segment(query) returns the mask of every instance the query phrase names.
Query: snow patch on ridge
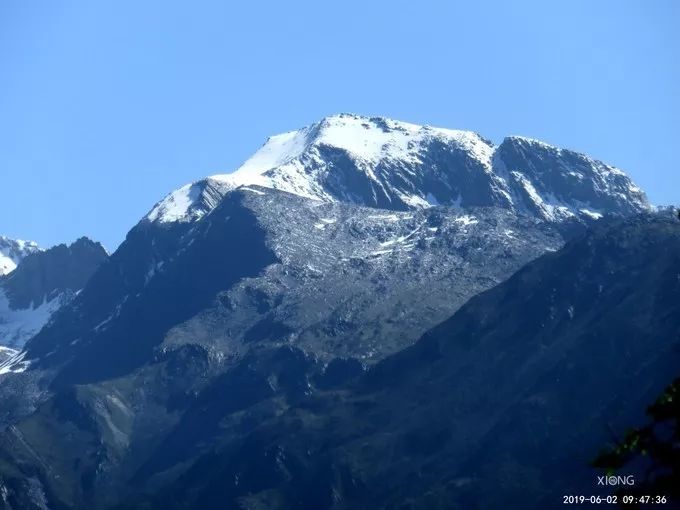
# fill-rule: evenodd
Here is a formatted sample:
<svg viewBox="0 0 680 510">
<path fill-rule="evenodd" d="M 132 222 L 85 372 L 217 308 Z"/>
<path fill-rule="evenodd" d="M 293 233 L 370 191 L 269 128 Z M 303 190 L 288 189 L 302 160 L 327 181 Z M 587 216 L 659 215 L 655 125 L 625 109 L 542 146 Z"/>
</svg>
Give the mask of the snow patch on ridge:
<svg viewBox="0 0 680 510">
<path fill-rule="evenodd" d="M 185 185 L 169 194 L 155 205 L 145 218 L 147 221 L 160 223 L 187 222 L 197 220 L 215 207 L 227 191 L 234 188 L 234 185 L 208 178 Z"/>
<path fill-rule="evenodd" d="M 467 226 L 479 223 L 478 219 L 473 216 L 467 215 L 463 215 L 456 218 L 454 218 L 454 221 L 463 225 L 463 226 Z"/>
<path fill-rule="evenodd" d="M 593 219 L 599 219 L 603 217 L 603 214 L 599 212 L 590 210 L 585 208 L 580 209 L 580 211 L 587 216 L 588 216 Z"/>
<path fill-rule="evenodd" d="M 0 289 L 0 344 L 11 347 L 22 347 L 24 343 L 38 333 L 49 320 L 53 313 L 61 307 L 63 299 L 63 295 L 59 295 L 48 301 L 46 299 L 38 305 L 32 304 L 29 308 L 16 310 L 12 309 L 4 290 Z"/>
<path fill-rule="evenodd" d="M 27 255 L 41 250 L 35 242 L 22 240 L 19 239 L 15 240 L 0 235 L 0 276 L 7 274 L 14 270 L 22 259 Z"/>
<path fill-rule="evenodd" d="M 1 351 L 0 354 L 4 354 L 8 355 L 0 362 L 0 375 L 11 373 L 20 373 L 25 371 L 30 365 L 30 360 L 24 360 L 26 355 L 26 351 L 18 351 L 4 347 L 0 347 Z"/>
<path fill-rule="evenodd" d="M 251 184 L 256 183 L 258 177 L 266 171 L 283 165 L 296 157 L 300 156 L 305 149 L 307 145 L 311 129 L 305 128 L 300 130 L 288 132 L 270 137 L 261 148 L 240 167 L 238 171 L 239 175 L 231 174 L 233 178 L 233 182 L 243 181 L 242 184 Z M 214 177 L 218 179 L 224 177 L 219 175 Z"/>
<path fill-rule="evenodd" d="M 171 193 L 150 212 L 147 218 L 151 221 L 159 220 L 163 222 L 173 222 L 184 218 L 187 214 L 191 206 L 200 194 L 200 191 L 192 184 L 188 184 Z"/>
</svg>

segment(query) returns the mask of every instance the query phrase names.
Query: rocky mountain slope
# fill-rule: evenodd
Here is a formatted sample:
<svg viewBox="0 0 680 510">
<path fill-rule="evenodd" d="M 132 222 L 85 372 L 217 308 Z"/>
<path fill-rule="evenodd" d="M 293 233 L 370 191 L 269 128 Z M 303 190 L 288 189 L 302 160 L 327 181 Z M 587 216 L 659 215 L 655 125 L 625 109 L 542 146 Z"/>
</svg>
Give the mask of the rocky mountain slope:
<svg viewBox="0 0 680 510">
<path fill-rule="evenodd" d="M 300 401 L 281 415 L 258 424 L 254 432 L 221 436 L 198 456 L 185 450 L 186 459 L 193 456 L 192 467 L 148 502 L 154 508 L 392 508 L 496 508 L 539 509 L 562 508 L 564 494 L 608 494 L 596 481 L 599 473 L 588 467 L 602 445 L 641 419 L 647 403 L 677 375 L 680 352 L 680 222 L 671 219 L 640 217 L 598 229 L 527 265 L 507 281 L 471 299 L 456 314 L 424 335 L 414 346 L 384 360 L 354 382 L 333 391 L 318 392 Z M 159 455 L 173 443 L 165 441 L 138 476 L 148 482 L 154 470 L 163 469 L 167 453 Z M 645 473 L 630 471 L 641 481 Z M 225 428 L 234 421 L 224 418 Z"/>
<path fill-rule="evenodd" d="M 467 219 L 471 208 L 495 209 L 494 214 L 529 222 L 533 218 L 542 227 L 562 236 L 576 225 L 589 223 L 603 214 L 630 214 L 650 208 L 643 194 L 621 171 L 581 155 L 526 139 L 508 138 L 497 148 L 474 133 L 417 126 L 387 119 L 338 114 L 301 130 L 273 137 L 235 173 L 211 178 L 180 188 L 164 199 L 134 228 L 110 264 L 102 268 L 91 287 L 58 326 L 40 337 L 27 350 L 26 359 L 39 360 L 42 366 L 57 366 L 74 353 L 103 343 L 89 339 L 106 333 L 125 308 L 135 309 L 141 300 L 159 311 L 175 298 L 159 294 L 155 304 L 145 298 L 151 280 L 171 282 L 167 269 L 190 257 L 204 257 L 200 241 L 215 220 L 221 225 L 231 217 L 211 212 L 236 206 L 242 193 L 249 194 L 256 210 L 239 212 L 264 230 L 257 251 L 270 257 L 269 263 L 254 271 L 260 275 L 271 262 L 294 260 L 297 266 L 303 258 L 307 267 L 293 269 L 300 277 L 285 276 L 304 292 L 318 292 L 304 280 L 313 280 L 338 259 L 354 273 L 363 258 L 392 259 L 405 243 L 408 250 L 420 243 L 414 257 L 402 257 L 392 266 L 408 269 L 402 262 L 424 253 L 429 277 L 411 279 L 393 268 L 386 270 L 394 282 L 411 282 L 421 295 L 432 281 L 444 288 L 435 266 L 439 265 L 463 275 L 453 288 L 458 297 L 425 310 L 413 309 L 410 317 L 428 317 L 419 327 L 403 330 L 404 344 L 387 348 L 381 340 L 381 328 L 371 335 L 361 311 L 391 316 L 400 299 L 423 304 L 429 300 L 407 295 L 407 284 L 402 295 L 379 300 L 372 296 L 381 291 L 378 278 L 371 278 L 364 304 L 355 296 L 348 302 L 342 287 L 348 279 L 321 280 L 331 304 L 323 313 L 334 321 L 330 326 L 309 315 L 304 319 L 290 319 L 292 305 L 302 311 L 306 297 L 292 298 L 295 304 L 281 301 L 281 309 L 261 318 L 253 335 L 288 337 L 290 330 L 299 343 L 309 338 L 315 354 L 352 356 L 377 359 L 411 341 L 475 293 L 494 284 L 541 251 L 557 248 L 554 241 L 532 243 L 536 250 L 512 263 L 491 264 L 480 255 L 475 270 L 473 249 L 452 252 L 458 243 L 470 243 L 481 254 L 491 245 L 492 260 L 502 260 L 501 252 L 493 256 L 493 249 L 523 244 L 523 232 L 509 226 L 486 233 L 474 215 Z M 428 238 L 437 239 L 437 216 L 450 218 L 450 224 L 466 227 L 466 239 L 430 245 L 445 247 L 446 255 L 435 257 L 428 253 Z M 158 346 L 171 328 L 179 325 L 201 310 L 192 304 L 172 318 L 164 317 L 151 345 Z M 208 290 L 205 300 L 215 300 L 218 291 L 235 293 L 230 285 L 256 274 L 242 273 L 235 266 L 234 281 L 222 288 L 190 288 L 194 294 Z M 275 270 L 259 292 L 292 296 Z M 332 211 L 295 225 L 297 210 L 313 211 L 315 207 Z M 222 228 L 217 250 L 226 250 L 236 239 L 230 240 Z M 254 326 L 247 321 L 238 325 L 233 322 L 227 331 L 247 331 Z M 347 229 L 350 222 L 336 216 L 341 211 L 359 225 L 354 233 Z M 261 315 L 261 304 L 251 305 L 250 317 Z M 144 355 L 135 363 L 147 362 L 151 352 L 147 348 Z M 357 340 L 364 346 L 360 351 L 349 347 Z M 321 347 L 331 336 L 336 347 Z M 376 232 L 361 236 L 362 225 Z M 214 348 L 215 340 L 209 330 L 207 343 Z M 306 223 L 304 232 L 286 235 Z M 217 350 L 222 357 L 231 351 L 223 346 Z M 478 271 L 475 284 L 468 282 L 473 271 Z M 76 328 L 67 334 L 64 327 L 67 323 Z M 442 303 L 435 291 L 431 302 Z M 236 321 L 236 315 L 230 312 L 228 321 Z M 134 363 L 129 355 L 123 364 Z M 310 329 L 315 320 L 317 333 Z M 202 270 L 193 266 L 185 271 Z M 361 338 L 354 334 L 361 327 Z M 337 326 L 344 320 L 349 326 Z"/>
<path fill-rule="evenodd" d="M 129 233 L 123 245 L 97 269 L 81 291 L 25 347 L 0 376 L 0 396 L 6 404 L 0 416 L 0 477 L 15 506 L 30 507 L 39 492 L 53 507 L 105 508 L 178 479 L 208 448 L 247 434 L 259 423 L 272 419 L 316 393 L 340 386 L 386 357 L 407 347 L 475 295 L 496 285 L 536 257 L 556 249 L 591 225 L 650 209 L 643 193 L 619 170 L 575 153 L 521 138 L 508 138 L 498 148 L 473 133 L 422 127 L 385 119 L 341 115 L 328 118 L 308 128 L 274 137 L 234 174 L 214 176 L 183 187 L 159 202 Z"/>
</svg>

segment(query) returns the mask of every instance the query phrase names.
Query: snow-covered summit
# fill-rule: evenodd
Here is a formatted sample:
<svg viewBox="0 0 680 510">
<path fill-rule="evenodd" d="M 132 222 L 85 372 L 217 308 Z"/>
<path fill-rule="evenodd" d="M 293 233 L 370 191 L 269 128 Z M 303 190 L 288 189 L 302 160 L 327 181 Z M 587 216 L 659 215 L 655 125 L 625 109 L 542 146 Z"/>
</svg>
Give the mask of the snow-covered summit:
<svg viewBox="0 0 680 510">
<path fill-rule="evenodd" d="M 9 273 L 14 270 L 22 259 L 27 255 L 41 250 L 36 243 L 32 241 L 18 240 L 11 239 L 0 235 L 0 276 Z"/>
<path fill-rule="evenodd" d="M 236 186 L 257 185 L 283 190 L 313 199 L 349 201 L 379 206 L 381 201 L 390 208 L 401 208 L 416 205 L 427 205 L 426 193 L 419 197 L 417 191 L 394 181 L 411 179 L 404 167 L 418 168 L 423 166 L 425 153 L 432 144 L 439 144 L 464 153 L 479 167 L 490 169 L 494 145 L 472 132 L 422 126 L 380 117 L 369 118 L 351 114 L 340 114 L 324 118 L 319 122 L 298 130 L 270 137 L 258 151 L 233 173 L 211 176 L 216 180 Z"/>
<path fill-rule="evenodd" d="M 498 147 L 474 132 L 417 125 L 381 117 L 367 117 L 350 114 L 340 114 L 325 118 L 307 127 L 270 137 L 260 149 L 233 173 L 216 175 L 185 186 L 167 196 L 152 209 L 146 219 L 161 222 L 192 221 L 211 210 L 225 193 L 237 187 L 259 186 L 288 192 L 315 200 L 348 202 L 382 209 L 401 210 L 442 205 L 458 207 L 493 206 L 507 208 L 553 220 L 584 214 L 592 217 L 606 213 L 628 213 L 650 208 L 644 194 L 622 171 L 580 154 L 524 137 L 508 137 Z"/>
<path fill-rule="evenodd" d="M 380 117 L 369 118 L 351 114 L 340 114 L 324 118 L 319 122 L 298 130 L 270 137 L 262 147 L 237 170 L 231 174 L 214 176 L 219 179 L 237 183 L 253 184 L 252 180 L 259 176 L 270 177 L 266 172 L 290 163 L 303 156 L 306 152 L 325 147 L 342 150 L 358 161 L 375 164 L 383 160 L 401 160 L 415 163 L 419 162 L 419 151 L 426 144 L 434 139 L 441 140 L 469 151 L 483 164 L 490 166 L 494 146 L 473 132 L 444 129 L 418 125 Z"/>
</svg>

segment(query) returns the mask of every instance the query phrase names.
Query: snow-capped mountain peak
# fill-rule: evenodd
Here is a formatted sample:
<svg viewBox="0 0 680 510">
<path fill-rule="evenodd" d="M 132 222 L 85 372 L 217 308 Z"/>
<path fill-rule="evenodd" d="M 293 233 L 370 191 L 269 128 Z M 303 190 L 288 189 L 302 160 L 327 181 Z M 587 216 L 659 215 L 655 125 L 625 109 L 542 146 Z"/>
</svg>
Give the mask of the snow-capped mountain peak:
<svg viewBox="0 0 680 510">
<path fill-rule="evenodd" d="M 327 117 L 308 127 L 270 137 L 262 147 L 238 169 L 230 174 L 214 175 L 214 179 L 236 185 L 258 185 L 280 189 L 315 198 L 330 198 L 328 193 L 319 189 L 310 181 L 324 176 L 308 172 L 304 168 L 319 162 L 327 151 L 340 151 L 365 172 L 367 177 L 376 182 L 380 180 L 373 170 L 382 162 L 396 161 L 419 166 L 424 148 L 435 140 L 467 152 L 486 168 L 490 168 L 494 148 L 492 144 L 473 132 L 422 126 L 381 117 L 366 117 L 350 114 L 340 114 Z"/>
<path fill-rule="evenodd" d="M 482 163 L 490 166 L 493 149 L 493 145 L 472 132 L 422 126 L 381 117 L 366 117 L 350 114 L 341 114 L 327 117 L 312 125 L 298 130 L 270 137 L 262 147 L 237 170 L 233 174 L 215 176 L 219 178 L 238 181 L 248 181 L 273 169 L 284 165 L 300 157 L 307 151 L 315 147 L 330 147 L 342 150 L 358 160 L 373 164 L 385 159 L 398 159 L 417 162 L 417 154 L 422 145 L 430 139 L 439 138 L 466 149 L 474 153 Z"/>
<path fill-rule="evenodd" d="M 32 241 L 18 240 L 14 240 L 0 235 L 0 276 L 9 273 L 14 270 L 22 259 L 28 254 L 40 251 L 40 249 L 36 243 Z"/>
<path fill-rule="evenodd" d="M 623 214 L 650 209 L 644 193 L 620 170 L 580 154 L 525 137 L 507 137 L 498 147 L 474 132 L 417 125 L 381 117 L 367 117 L 350 114 L 340 114 L 327 117 L 307 127 L 270 137 L 260 149 L 233 173 L 215 175 L 185 186 L 167 196 L 153 208 L 146 219 L 153 222 L 193 221 L 211 210 L 226 192 L 238 187 L 257 186 L 284 191 L 308 198 L 328 202 L 345 202 L 391 210 L 404 210 L 441 205 L 463 208 L 483 206 L 495 206 L 533 215 L 552 221 L 583 214 L 592 217 L 607 213 Z"/>
</svg>

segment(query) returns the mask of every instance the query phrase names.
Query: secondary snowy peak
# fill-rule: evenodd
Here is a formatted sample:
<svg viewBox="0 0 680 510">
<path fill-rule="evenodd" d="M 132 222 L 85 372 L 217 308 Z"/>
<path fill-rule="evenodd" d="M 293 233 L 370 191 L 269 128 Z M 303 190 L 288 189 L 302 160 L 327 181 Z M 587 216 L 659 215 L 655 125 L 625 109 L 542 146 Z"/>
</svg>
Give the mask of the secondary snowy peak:
<svg viewBox="0 0 680 510">
<path fill-rule="evenodd" d="M 510 136 L 498 147 L 474 132 L 422 126 L 380 117 L 364 117 L 348 113 L 328 117 L 305 128 L 270 137 L 258 151 L 233 173 L 216 175 L 185 186 L 167 196 L 153 208 L 146 219 L 153 222 L 193 221 L 210 211 L 227 192 L 238 187 L 258 186 L 275 189 L 326 202 L 346 202 L 389 210 L 404 210 L 441 205 L 463 208 L 476 207 L 501 207 L 553 221 L 576 216 L 598 217 L 605 213 L 624 214 L 650 209 L 644 193 L 620 170 L 580 154 L 526 138 Z"/>
<path fill-rule="evenodd" d="M 0 276 L 9 273 L 14 270 L 22 259 L 28 254 L 40 251 L 40 249 L 36 243 L 31 241 L 15 240 L 2 236 L 0 236 Z"/>
<path fill-rule="evenodd" d="M 43 251 L 37 251 L 26 256 L 10 274 L 0 276 L 0 345 L 13 348 L 20 347 L 43 327 L 54 313 L 73 298 L 97 268 L 107 257 L 107 253 L 101 245 L 86 238 L 82 238 L 68 246 L 62 244 Z"/>
<path fill-rule="evenodd" d="M 218 204 L 226 192 L 234 188 L 234 185 L 212 178 L 208 178 L 185 185 L 166 196 L 154 206 L 145 219 L 152 222 L 166 223 L 179 222 L 190 222 L 198 219 L 211 210 Z"/>
<path fill-rule="evenodd" d="M 72 294 L 66 293 L 61 293 L 37 303 L 32 303 L 26 308 L 13 308 L 7 294 L 4 289 L 0 287 L 0 349 L 5 347 L 14 348 L 21 348 L 25 342 L 40 331 L 54 313 L 72 298 Z"/>
<path fill-rule="evenodd" d="M 554 220 L 580 214 L 596 218 L 608 213 L 631 214 L 652 209 L 643 191 L 621 170 L 577 152 L 556 147 L 525 137 L 513 136 L 505 139 L 497 149 L 494 162 L 495 171 L 503 175 L 513 192 L 517 208 L 550 220 Z"/>
</svg>

